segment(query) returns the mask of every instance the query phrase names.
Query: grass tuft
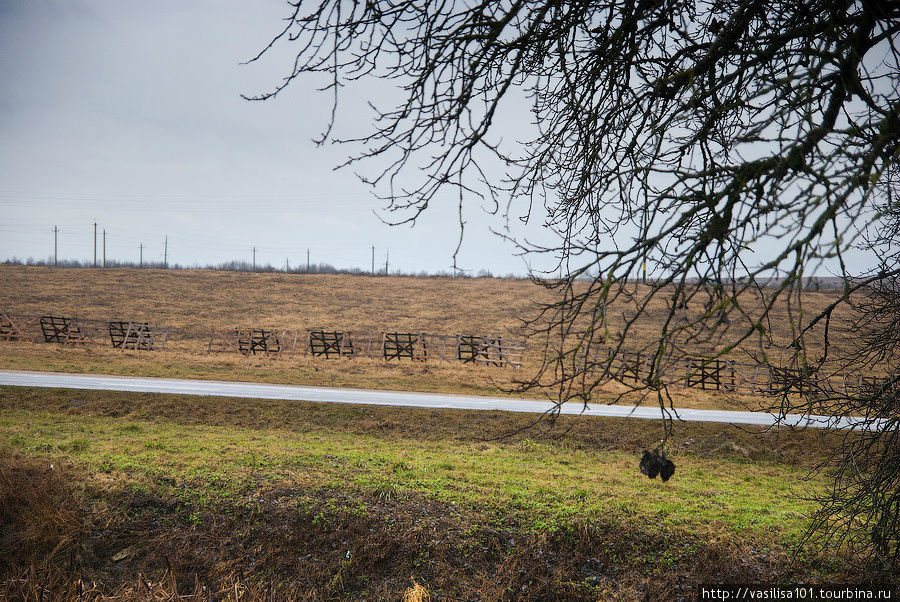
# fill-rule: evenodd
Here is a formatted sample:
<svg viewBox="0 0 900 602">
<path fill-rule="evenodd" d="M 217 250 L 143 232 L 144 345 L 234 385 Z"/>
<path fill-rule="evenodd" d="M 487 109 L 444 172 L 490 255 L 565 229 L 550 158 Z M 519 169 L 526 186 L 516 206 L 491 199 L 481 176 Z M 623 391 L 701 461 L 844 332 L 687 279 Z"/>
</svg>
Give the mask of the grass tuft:
<svg viewBox="0 0 900 602">
<path fill-rule="evenodd" d="M 403 602 L 430 602 L 432 598 L 429 592 L 421 585 L 413 579 L 412 584 L 403 594 Z"/>
</svg>

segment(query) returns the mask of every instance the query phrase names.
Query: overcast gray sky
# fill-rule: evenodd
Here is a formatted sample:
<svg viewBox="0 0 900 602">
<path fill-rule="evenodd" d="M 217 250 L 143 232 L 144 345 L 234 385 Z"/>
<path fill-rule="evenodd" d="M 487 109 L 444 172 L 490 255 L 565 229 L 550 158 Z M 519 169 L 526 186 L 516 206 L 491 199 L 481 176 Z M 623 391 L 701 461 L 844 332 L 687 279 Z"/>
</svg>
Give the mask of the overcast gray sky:
<svg viewBox="0 0 900 602">
<path fill-rule="evenodd" d="M 377 264 L 382 266 L 389 248 L 392 268 L 411 272 L 449 270 L 458 236 L 457 198 L 452 190 L 426 211 L 414 228 L 385 226 L 373 212 L 382 205 L 349 169 L 333 171 L 353 150 L 345 146 L 317 146 L 311 141 L 321 133 L 330 112 L 330 96 L 316 91 L 317 82 L 299 80 L 274 100 L 248 103 L 239 96 L 269 91 L 291 67 L 291 45 L 280 45 L 263 62 L 243 67 L 279 30 L 288 11 L 284 0 L 218 0 L 135 2 L 116 0 L 0 0 L 0 258 L 46 258 L 53 252 L 52 226 L 59 226 L 59 256 L 63 259 L 91 259 L 93 245 L 92 222 L 107 230 L 107 257 L 136 262 L 142 242 L 146 261 L 161 261 L 164 237 L 168 236 L 170 262 L 188 265 L 250 260 L 255 245 L 258 264 L 304 263 L 309 248 L 312 262 L 368 269 L 374 244 Z M 466 270 L 524 274 L 527 266 L 510 245 L 489 232 L 504 228 L 501 219 L 480 210 L 477 199 L 466 199 L 466 237 L 458 263 Z M 338 133 L 356 137 L 369 131 L 372 117 L 365 104 L 391 95 L 386 82 L 370 82 L 344 91 Z M 512 141 L 530 121 L 524 102 L 498 114 L 497 127 Z M 547 235 L 539 214 L 528 227 L 511 233 L 534 242 Z M 855 251 L 847 256 L 851 272 L 866 268 L 872 259 Z M 753 247 L 759 261 L 768 253 L 765 239 Z M 825 276 L 834 266 L 816 267 Z"/>
<path fill-rule="evenodd" d="M 385 226 L 372 211 L 381 205 L 349 170 L 332 171 L 350 150 L 345 147 L 316 147 L 312 140 L 322 129 L 330 109 L 329 98 L 304 81 L 273 101 L 251 104 L 239 96 L 269 90 L 290 66 L 286 54 L 249 67 L 238 65 L 260 49 L 277 30 L 286 11 L 283 0 L 126 3 L 119 0 L 0 0 L 0 258 L 45 258 L 52 253 L 52 226 L 59 225 L 59 258 L 88 260 L 92 254 L 92 222 L 107 230 L 107 257 L 136 261 L 143 242 L 145 260 L 162 260 L 163 238 L 168 234 L 170 262 L 201 264 L 250 259 L 250 246 L 257 246 L 257 263 L 305 262 L 308 247 L 313 262 L 328 262 L 340 267 L 369 267 L 372 245 L 376 245 L 376 261 L 382 264 L 388 247 L 392 266 L 408 271 L 449 269 L 458 234 L 455 197 L 429 210 L 415 228 Z M 472 270 L 525 273 L 525 265 L 510 246 L 488 232 L 502 224 L 472 204 L 466 208 L 467 230 L 459 265 Z M 341 121 L 347 131 L 366 129 L 370 115 L 352 107 L 369 99 L 351 98 Z"/>
</svg>

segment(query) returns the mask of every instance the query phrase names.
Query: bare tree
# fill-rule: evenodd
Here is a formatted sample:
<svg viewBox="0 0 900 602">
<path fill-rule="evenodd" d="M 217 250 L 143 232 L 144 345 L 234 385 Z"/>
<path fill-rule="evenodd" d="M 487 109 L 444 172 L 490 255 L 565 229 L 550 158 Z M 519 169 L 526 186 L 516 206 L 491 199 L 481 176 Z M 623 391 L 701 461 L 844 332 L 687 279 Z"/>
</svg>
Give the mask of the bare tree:
<svg viewBox="0 0 900 602">
<path fill-rule="evenodd" d="M 828 411 L 857 417 L 858 432 L 845 432 L 842 443 L 823 467 L 833 478 L 831 487 L 815 498 L 820 504 L 807 536 L 823 544 L 848 543 L 858 550 L 866 560 L 879 563 L 881 569 L 896 571 L 900 568 L 900 367 L 897 363 L 897 354 L 900 347 L 900 280 L 894 277 L 879 282 L 869 290 L 866 300 L 859 305 L 860 320 L 866 327 L 859 342 L 869 345 L 867 349 L 860 349 L 856 359 L 862 363 L 878 355 L 884 362 L 877 365 L 884 370 L 855 391 L 847 392 L 826 391 L 823 396 Z M 863 364 L 868 372 L 872 364 Z"/>
<path fill-rule="evenodd" d="M 808 412 L 817 411 L 836 416 L 855 416 L 856 431 L 843 431 L 841 443 L 820 466 L 833 477 L 830 488 L 815 496 L 819 507 L 807 532 L 807 539 L 823 545 L 851 545 L 866 562 L 884 571 L 897 571 L 900 567 L 900 274 L 900 205 L 896 196 L 900 189 L 895 170 L 883 181 L 884 203 L 878 207 L 882 218 L 865 241 L 866 248 L 877 252 L 881 262 L 875 274 L 855 285 L 857 292 L 844 300 L 855 310 L 851 328 L 857 335 L 852 345 L 837 357 L 842 370 L 860 375 L 854 386 L 818 387 L 814 394 L 802 400 L 792 399 L 785 403 L 785 409 Z M 834 304 L 815 318 L 829 321 Z M 826 352 L 829 329 L 827 325 L 823 331 Z"/>
<path fill-rule="evenodd" d="M 521 251 L 554 258 L 559 263 L 534 276 L 560 293 L 532 324 L 545 342 L 544 368 L 529 386 L 552 386 L 559 401 L 590 400 L 654 299 L 665 306 L 656 338 L 638 350 L 650 357 L 649 370 L 637 388 L 655 397 L 664 413 L 672 409 L 664 377 L 666 364 L 686 343 L 704 342 L 712 359 L 753 341 L 764 363 L 775 345 L 767 315 L 777 302 L 791 306 L 788 353 L 805 375 L 813 373 L 820 358 L 811 356 L 810 345 L 819 346 L 827 314 L 810 323 L 801 310 L 803 278 L 828 265 L 846 278 L 845 301 L 857 287 L 845 265 L 844 255 L 880 218 L 876 194 L 900 151 L 900 51 L 900 3 L 874 0 L 605 0 L 504 0 L 498 1 L 322 0 L 294 5 L 283 29 L 251 62 L 281 47 L 294 49 L 294 65 L 275 89 L 250 99 L 271 99 L 301 76 L 325 77 L 335 108 L 320 141 L 340 141 L 355 145 L 348 166 L 364 161 L 375 174 L 364 177 L 385 200 L 391 222 L 412 222 L 448 188 L 488 206 L 508 220 L 542 220 L 559 242 L 541 246 L 517 239 Z M 401 94 L 399 102 L 373 108 L 373 129 L 341 141 L 334 136 L 341 90 L 375 78 L 393 81 Z M 513 130 L 498 123 L 526 103 L 533 118 L 530 126 Z M 626 314 L 613 317 L 606 309 L 614 300 L 628 305 Z M 687 304 L 704 310 L 685 320 L 682 310 Z M 878 270 L 873 282 L 882 281 L 890 270 Z"/>
</svg>

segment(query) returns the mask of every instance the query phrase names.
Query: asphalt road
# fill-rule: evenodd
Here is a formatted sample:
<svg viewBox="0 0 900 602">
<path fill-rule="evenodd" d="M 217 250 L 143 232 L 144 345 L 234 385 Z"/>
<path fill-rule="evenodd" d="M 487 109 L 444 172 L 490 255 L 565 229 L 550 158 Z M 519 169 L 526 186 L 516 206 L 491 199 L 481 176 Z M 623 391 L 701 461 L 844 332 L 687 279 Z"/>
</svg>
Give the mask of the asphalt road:
<svg viewBox="0 0 900 602">
<path fill-rule="evenodd" d="M 63 373 L 0 370 L 0 386 L 37 387 L 216 396 L 261 399 L 269 399 L 441 409 L 481 410 L 531 413 L 543 413 L 552 409 L 553 404 L 549 401 L 427 393 L 238 382 L 75 374 Z M 676 409 L 672 417 L 689 422 L 709 422 L 761 426 L 769 426 L 778 423 L 776 415 L 760 412 L 686 409 Z M 581 403 L 567 403 L 560 408 L 560 414 L 645 419 L 662 419 L 659 406 L 641 406 L 590 404 L 586 409 Z M 828 427 L 851 428 L 859 419 L 816 416 L 787 415 L 779 423 L 785 426 L 823 428 Z"/>
</svg>

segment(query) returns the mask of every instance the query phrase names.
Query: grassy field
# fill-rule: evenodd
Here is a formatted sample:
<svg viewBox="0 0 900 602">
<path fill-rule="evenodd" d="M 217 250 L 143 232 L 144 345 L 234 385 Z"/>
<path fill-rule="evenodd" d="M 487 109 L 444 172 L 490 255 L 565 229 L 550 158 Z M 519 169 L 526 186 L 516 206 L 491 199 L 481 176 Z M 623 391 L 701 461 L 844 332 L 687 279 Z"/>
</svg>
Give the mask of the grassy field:
<svg viewBox="0 0 900 602">
<path fill-rule="evenodd" d="M 445 362 L 389 364 L 376 359 L 328 360 L 292 355 L 286 358 L 241 357 L 237 354 L 205 354 L 212 329 L 264 327 L 302 331 L 307 328 L 346 330 L 365 336 L 377 336 L 383 330 L 441 333 L 483 333 L 522 336 L 522 320 L 533 317 L 539 306 L 553 300 L 553 292 L 526 280 L 429 278 L 159 270 L 109 269 L 62 269 L 0 265 L 0 311 L 28 315 L 54 314 L 106 320 L 141 320 L 172 327 L 173 334 L 166 353 L 123 353 L 104 344 L 78 348 L 26 343 L 0 343 L 0 368 L 204 378 L 483 394 L 506 394 L 534 372 L 535 362 L 527 362 L 524 370 L 481 368 Z M 758 407 L 759 399 L 681 390 L 677 397 L 680 406 L 707 408 Z M 660 300 L 628 341 L 634 349 L 651 342 L 665 310 Z M 770 320 L 776 340 L 784 343 L 788 338 L 786 306 L 776 306 Z M 804 311 L 809 315 L 830 303 L 836 293 L 809 292 L 804 295 Z M 839 346 L 845 334 L 836 318 L 832 341 Z M 710 345 L 694 341 L 686 345 L 699 354 L 709 351 Z M 622 389 L 612 384 L 601 392 L 610 399 Z M 619 315 L 629 309 L 625 303 L 610 308 L 610 315 Z M 744 358 L 739 349 L 734 357 Z"/>
<path fill-rule="evenodd" d="M 190 593 L 221 591 L 261 598 L 268 587 L 307 599 L 398 599 L 417 582 L 434 595 L 465 599 L 689 599 L 697 582 L 848 578 L 840 554 L 802 555 L 793 566 L 785 561 L 802 533 L 811 504 L 802 498 L 824 484 L 807 473 L 831 444 L 821 433 L 777 431 L 755 434 L 719 425 L 677 424 L 672 452 L 678 471 L 669 483 L 646 479 L 637 470 L 638 453 L 658 438 L 658 425 L 646 421 L 570 418 L 550 429 L 538 428 L 512 435 L 529 419 L 502 413 L 459 412 L 143 394 L 0 388 L 0 522 L 10 528 L 0 547 L 0 574 L 8 595 L 20 594 L 38 579 L 63 593 L 79 577 L 97 593 L 136 593 L 144 579 L 148 591 Z M 34 566 L 31 578 L 15 572 Z"/>
<path fill-rule="evenodd" d="M 295 402 L 0 387 L 0 599 L 88 598 L 303 599 L 432 599 L 690 600 L 703 582 L 858 581 L 861 577 L 846 550 L 795 551 L 814 506 L 807 498 L 827 485 L 827 474 L 810 472 L 834 447 L 826 434 L 783 429 L 754 433 L 723 425 L 676 423 L 668 446 L 678 469 L 670 482 L 646 479 L 636 468 L 641 450 L 655 447 L 662 432 L 659 422 L 571 417 L 532 426 L 533 417 L 494 412 L 440 411 Z M 84 270 L 0 266 L 0 311 L 28 315 L 57 314 L 89 319 L 151 321 L 174 329 L 169 348 L 159 352 L 120 351 L 99 344 L 76 347 L 26 342 L 0 342 L 0 368 L 233 380 L 518 396 L 515 387 L 533 373 L 534 362 L 515 370 L 436 362 L 387 363 L 371 358 L 327 360 L 295 355 L 268 357 L 205 353 L 212 328 L 336 329 L 365 334 L 384 330 L 521 335 L 521 326 L 553 293 L 527 281 L 145 270 Z M 763 399 L 689 389 L 675 391 L 677 407 L 758 409 Z M 665 310 L 660 303 L 633 334 L 634 348 L 650 342 Z M 776 342 L 787 341 L 786 307 L 776 307 L 771 318 Z M 824 292 L 804 295 L 804 312 L 818 311 L 835 297 Z M 598 401 L 612 400 L 625 389 L 611 382 L 598 392 Z M 839 345 L 847 335 L 839 318 L 834 336 Z M 685 344 L 698 354 L 708 350 L 697 341 Z"/>
</svg>

